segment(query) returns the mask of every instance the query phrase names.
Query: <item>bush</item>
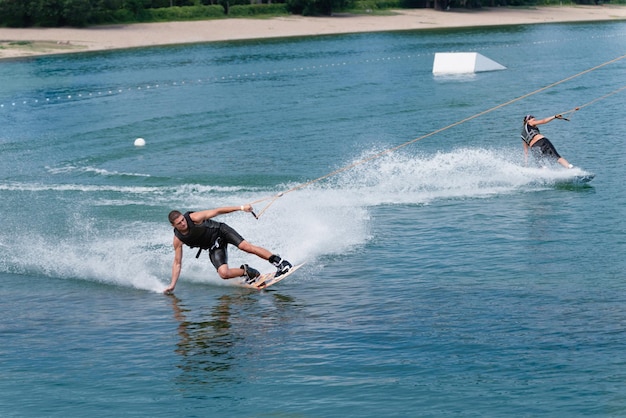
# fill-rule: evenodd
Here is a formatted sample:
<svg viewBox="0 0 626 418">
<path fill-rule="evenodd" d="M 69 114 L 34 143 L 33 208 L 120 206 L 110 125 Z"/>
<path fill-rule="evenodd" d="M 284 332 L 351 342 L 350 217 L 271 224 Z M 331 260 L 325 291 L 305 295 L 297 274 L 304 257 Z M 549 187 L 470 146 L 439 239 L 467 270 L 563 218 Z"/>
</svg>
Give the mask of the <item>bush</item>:
<svg viewBox="0 0 626 418">
<path fill-rule="evenodd" d="M 111 24 L 132 23 L 136 21 L 134 15 L 129 10 L 125 9 L 119 9 L 112 11 L 105 11 L 97 12 L 92 15 L 92 19 L 91 23 L 98 24 Z"/>
<path fill-rule="evenodd" d="M 379 10 L 388 9 L 401 8 L 400 3 L 401 0 L 357 0 L 353 6 L 354 10 Z"/>
<path fill-rule="evenodd" d="M 31 6 L 28 11 L 29 11 L 35 25 L 36 24 L 45 27 L 56 27 L 61 25 L 61 21 L 63 9 L 61 3 L 56 0 L 41 0 L 37 2 L 30 2 Z"/>
<path fill-rule="evenodd" d="M 231 17 L 245 17 L 265 15 L 272 15 L 289 14 L 286 4 L 282 3 L 277 3 L 275 4 L 262 4 L 240 5 L 234 5 L 229 7 L 228 15 Z"/>
<path fill-rule="evenodd" d="M 91 19 L 92 8 L 90 0 L 65 0 L 64 2 L 63 17 L 65 24 L 75 27 L 85 27 Z"/>
<path fill-rule="evenodd" d="M 25 4 L 21 2 L 4 0 L 0 0 L 0 25 L 5 25 L 11 27 L 23 27 L 28 25 L 27 15 L 26 10 Z"/>
<path fill-rule="evenodd" d="M 198 20 L 209 18 L 213 18 L 224 17 L 224 8 L 220 5 L 211 5 L 209 6 L 191 6 L 179 7 L 177 6 L 165 8 L 151 9 L 146 9 L 144 12 L 147 21 L 175 21 Z"/>
<path fill-rule="evenodd" d="M 286 3 L 288 11 L 293 14 L 300 15 L 304 14 L 304 11 L 307 6 L 307 1 L 305 0 L 286 0 Z"/>
</svg>

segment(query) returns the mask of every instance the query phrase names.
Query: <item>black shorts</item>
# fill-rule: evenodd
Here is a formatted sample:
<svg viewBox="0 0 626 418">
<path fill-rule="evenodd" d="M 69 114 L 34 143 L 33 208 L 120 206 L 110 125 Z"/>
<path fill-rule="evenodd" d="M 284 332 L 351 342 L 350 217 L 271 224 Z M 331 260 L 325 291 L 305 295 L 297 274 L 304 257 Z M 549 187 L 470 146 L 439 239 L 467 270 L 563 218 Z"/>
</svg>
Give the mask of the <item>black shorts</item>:
<svg viewBox="0 0 626 418">
<path fill-rule="evenodd" d="M 216 243 L 213 247 L 209 249 L 209 255 L 211 262 L 217 270 L 222 265 L 228 263 L 227 248 L 228 244 L 231 244 L 237 247 L 245 240 L 240 234 L 227 224 L 221 223 L 219 230 L 219 236 L 216 241 Z"/>
<path fill-rule="evenodd" d="M 538 159 L 548 157 L 557 160 L 561 157 L 553 145 L 548 139 L 544 137 L 539 140 L 531 147 L 531 151 L 534 157 Z"/>
</svg>

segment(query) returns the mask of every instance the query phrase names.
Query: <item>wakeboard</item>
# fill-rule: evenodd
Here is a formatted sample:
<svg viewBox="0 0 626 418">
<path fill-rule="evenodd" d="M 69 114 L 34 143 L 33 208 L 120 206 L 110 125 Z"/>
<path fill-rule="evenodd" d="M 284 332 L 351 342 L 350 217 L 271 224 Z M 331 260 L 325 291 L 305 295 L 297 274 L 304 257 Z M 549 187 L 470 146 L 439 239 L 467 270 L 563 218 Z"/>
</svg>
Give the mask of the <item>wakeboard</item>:
<svg viewBox="0 0 626 418">
<path fill-rule="evenodd" d="M 305 264 L 306 263 L 302 263 L 293 266 L 287 273 L 283 274 L 278 277 L 275 276 L 276 272 L 266 273 L 261 274 L 254 283 L 249 284 L 244 281 L 241 282 L 241 286 L 258 290 L 265 289 L 283 280 L 288 277 Z"/>
<path fill-rule="evenodd" d="M 589 182 L 595 178 L 595 174 L 591 173 L 588 174 L 575 176 L 575 182 L 580 183 L 587 183 Z"/>
<path fill-rule="evenodd" d="M 590 182 L 595 178 L 595 174 L 591 173 L 586 173 L 584 174 L 580 174 L 565 178 L 558 181 L 559 184 L 572 185 L 582 185 Z"/>
</svg>

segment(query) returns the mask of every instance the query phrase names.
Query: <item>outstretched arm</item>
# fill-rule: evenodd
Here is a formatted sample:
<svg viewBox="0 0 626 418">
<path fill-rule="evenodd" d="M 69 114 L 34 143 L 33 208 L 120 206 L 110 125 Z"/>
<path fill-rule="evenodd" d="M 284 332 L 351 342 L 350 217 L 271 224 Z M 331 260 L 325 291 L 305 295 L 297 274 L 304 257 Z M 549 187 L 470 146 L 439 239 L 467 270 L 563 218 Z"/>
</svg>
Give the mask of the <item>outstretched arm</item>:
<svg viewBox="0 0 626 418">
<path fill-rule="evenodd" d="M 253 207 L 249 204 L 245 205 L 237 206 L 224 207 L 196 212 L 194 212 L 189 215 L 191 219 L 194 223 L 200 223 L 206 220 L 210 219 L 219 215 L 226 214 L 237 211 L 251 212 Z"/>
<path fill-rule="evenodd" d="M 183 242 L 175 236 L 173 242 L 175 252 L 174 261 L 172 267 L 172 273 L 170 285 L 164 290 L 164 293 L 168 294 L 173 292 L 180 275 L 182 267 L 183 247 Z"/>
<path fill-rule="evenodd" d="M 548 123 L 554 120 L 555 119 L 561 119 L 563 115 L 553 115 L 555 116 L 550 116 L 543 119 L 534 119 L 534 118 L 529 120 L 528 123 L 532 126 L 540 125 Z"/>
</svg>

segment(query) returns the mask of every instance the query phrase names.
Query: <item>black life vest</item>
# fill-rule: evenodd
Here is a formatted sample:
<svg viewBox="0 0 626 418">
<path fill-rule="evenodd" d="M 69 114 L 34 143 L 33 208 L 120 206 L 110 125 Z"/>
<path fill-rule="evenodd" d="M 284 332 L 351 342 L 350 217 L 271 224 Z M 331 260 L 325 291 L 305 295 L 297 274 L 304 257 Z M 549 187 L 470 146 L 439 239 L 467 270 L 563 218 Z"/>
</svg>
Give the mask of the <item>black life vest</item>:
<svg viewBox="0 0 626 418">
<path fill-rule="evenodd" d="M 524 142 L 528 145 L 530 146 L 530 144 L 532 140 L 536 135 L 540 133 L 540 131 L 536 126 L 532 126 L 525 122 L 524 121 L 523 127 L 521 133 L 521 137 Z"/>
<path fill-rule="evenodd" d="M 206 220 L 199 224 L 195 224 L 191 219 L 189 215 L 194 212 L 187 212 L 183 215 L 187 221 L 188 229 L 187 234 L 183 234 L 174 227 L 174 232 L 175 236 L 188 246 L 193 248 L 198 247 L 205 250 L 219 245 L 218 239 L 219 239 L 221 223 L 211 220 Z"/>
</svg>

